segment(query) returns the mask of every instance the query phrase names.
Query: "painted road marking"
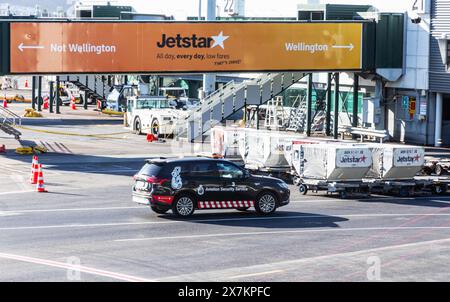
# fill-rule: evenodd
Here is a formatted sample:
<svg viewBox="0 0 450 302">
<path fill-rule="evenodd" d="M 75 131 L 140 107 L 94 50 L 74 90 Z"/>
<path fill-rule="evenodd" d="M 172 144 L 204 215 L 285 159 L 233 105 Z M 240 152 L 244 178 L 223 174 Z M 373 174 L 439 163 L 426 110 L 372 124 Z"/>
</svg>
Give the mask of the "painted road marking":
<svg viewBox="0 0 450 302">
<path fill-rule="evenodd" d="M 92 211 L 107 210 L 138 209 L 142 209 L 142 207 L 136 206 L 131 206 L 129 207 L 107 207 L 87 208 L 71 208 L 63 209 L 65 208 L 53 209 L 45 209 L 27 210 L 23 210 L 17 209 L 19 210 L 3 211 L 4 212 L 25 213 L 31 213 L 50 212 L 54 212 L 75 211 Z"/>
<path fill-rule="evenodd" d="M 34 192 L 33 190 L 28 190 L 24 191 L 14 191 L 4 192 L 0 192 L 0 195 L 4 195 L 15 194 L 27 193 Z"/>
<path fill-rule="evenodd" d="M 11 216 L 21 215 L 19 213 L 10 211 L 0 211 L 0 217 Z"/>
<path fill-rule="evenodd" d="M 384 217 L 382 216 L 390 217 L 395 216 L 399 217 L 406 216 L 450 216 L 450 213 L 423 213 L 425 214 L 418 213 L 396 214 L 391 213 L 385 214 L 377 214 L 372 213 L 368 214 L 350 214 L 346 215 L 330 214 L 303 215 L 271 217 L 257 217 L 235 218 L 206 219 L 192 220 L 160 221 L 138 222 L 132 222 L 114 223 L 82 224 L 52 225 L 13 227 L 0 227 L 0 231 L 17 230 L 51 229 L 66 228 L 82 228 L 103 227 L 126 226 L 153 225 L 162 224 L 193 223 L 213 222 L 230 221 L 262 220 L 302 219 L 320 219 L 341 218 L 364 217 Z M 125 239 L 128 240 L 147 240 L 147 238 L 137 238 L 135 239 Z M 148 240 L 152 240 L 154 238 L 148 238 Z M 13 211 L 17 213 L 21 211 Z M 122 239 L 117 241 L 123 241 Z"/>
<path fill-rule="evenodd" d="M 9 171 L 22 174 L 23 173 L 28 173 L 26 172 L 21 170 L 10 168 L 7 166 L 2 164 L 0 165 L 1 169 L 9 170 Z M 21 166 L 24 168 L 25 170 L 25 166 Z"/>
<path fill-rule="evenodd" d="M 359 202 L 370 201 L 390 201 L 415 200 L 419 201 L 424 200 L 429 200 L 434 202 L 438 202 L 446 204 L 450 203 L 450 201 L 448 201 L 437 199 L 432 199 L 437 197 L 435 196 L 428 196 L 406 197 L 393 197 L 389 196 L 385 197 L 382 196 L 370 198 L 352 199 L 348 199 L 344 201 L 355 201 Z M 303 200 L 291 200 L 290 203 L 316 203 L 329 201 L 336 202 L 343 202 L 344 200 L 337 198 L 330 197 L 323 199 L 311 199 L 315 196 L 309 196 L 310 198 Z M 438 198 L 444 199 L 450 198 L 450 196 L 448 197 L 443 196 Z M 316 197 L 321 197 L 320 195 Z"/>
<path fill-rule="evenodd" d="M 211 271 L 167 277 L 158 279 L 158 281 L 162 281 L 166 282 L 171 281 L 183 281 L 188 280 L 192 281 L 207 280 L 223 280 L 228 275 L 241 274 L 245 271 L 251 276 L 255 271 L 257 275 L 261 271 L 277 269 L 286 272 L 290 270 L 298 270 L 297 265 L 311 263 L 317 263 L 318 261 L 342 257 L 352 257 L 364 254 L 370 254 L 374 253 L 377 254 L 384 251 L 394 250 L 406 248 L 416 248 L 422 246 L 429 246 L 435 244 L 441 244 L 450 242 L 450 238 L 436 240 L 415 242 L 406 244 L 394 245 L 348 252 L 311 257 L 303 258 L 292 260 L 282 261 L 242 267 Z"/>
<path fill-rule="evenodd" d="M 14 254 L 0 253 L 0 258 L 19 261 L 24 262 L 31 263 L 59 268 L 67 270 L 72 270 L 100 276 L 108 277 L 114 279 L 123 281 L 136 282 L 154 282 L 153 280 L 137 277 L 119 273 L 109 271 L 101 270 L 90 267 L 79 265 L 73 265 L 66 263 L 49 260 L 38 258 L 23 256 Z"/>
<path fill-rule="evenodd" d="M 113 240 L 116 242 L 145 241 L 158 240 L 168 240 L 191 239 L 201 238 L 218 237 L 250 236 L 263 235 L 286 234 L 313 233 L 320 232 L 338 232 L 365 231 L 388 230 L 404 230 L 427 229 L 450 230 L 450 227 L 435 227 L 431 226 L 429 227 L 377 227 L 355 228 L 328 228 L 314 229 L 302 230 L 280 231 L 254 232 L 223 233 L 209 234 L 195 235 L 177 236 L 157 237 L 135 238 L 127 239 L 123 239 Z"/>
<path fill-rule="evenodd" d="M 58 173 L 68 173 L 66 174 L 73 173 L 100 173 L 109 172 L 113 173 L 130 172 L 136 171 L 136 172 L 140 169 L 98 169 L 92 170 L 74 169 L 70 169 L 72 170 L 61 171 Z"/>
</svg>

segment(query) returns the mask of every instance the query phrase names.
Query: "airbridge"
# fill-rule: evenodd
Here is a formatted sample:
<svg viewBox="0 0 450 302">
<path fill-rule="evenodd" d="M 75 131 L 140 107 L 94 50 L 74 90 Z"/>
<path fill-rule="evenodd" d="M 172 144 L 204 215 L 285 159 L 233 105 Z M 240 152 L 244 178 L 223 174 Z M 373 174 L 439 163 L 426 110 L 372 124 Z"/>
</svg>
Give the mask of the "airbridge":
<svg viewBox="0 0 450 302">
<path fill-rule="evenodd" d="M 375 40 L 374 31 L 375 23 L 368 20 L 344 21 L 296 22 L 130 22 L 97 21 L 7 20 L 1 22 L 1 59 L 0 70 L 2 74 L 53 74 L 143 74 L 245 72 L 302 71 L 370 71 L 374 68 L 373 51 Z"/>
<path fill-rule="evenodd" d="M 93 87 L 104 87 L 99 92 L 84 84 L 85 91 L 100 98 L 105 98 L 105 83 L 101 84 L 101 75 L 124 74 L 149 74 L 236 73 L 245 72 L 262 73 L 261 77 L 240 84 L 230 83 L 206 98 L 201 107 L 187 120 L 189 140 L 201 137 L 215 124 L 219 123 L 248 105 L 259 105 L 263 104 L 305 76 L 315 72 L 328 72 L 334 80 L 334 87 L 339 90 L 339 71 L 370 75 L 376 72 L 376 33 L 377 23 L 372 20 L 341 21 L 275 22 L 196 22 L 114 21 L 8 20 L 1 23 L 1 57 L 0 72 L 5 75 L 58 75 L 62 79 L 78 78 L 77 83 L 88 83 L 90 78 L 96 79 Z M 98 45 L 108 46 L 108 51 L 98 51 Z M 308 109 L 304 114 L 309 122 L 312 113 Z M 309 133 L 310 125 L 308 121 L 305 132 Z M 311 108 L 310 98 L 306 107 Z M 201 121 L 201 127 L 193 124 Z M 328 120 L 331 113 L 327 107 Z M 201 38 L 209 43 L 200 43 Z M 337 129 L 337 121 L 333 128 Z"/>
</svg>

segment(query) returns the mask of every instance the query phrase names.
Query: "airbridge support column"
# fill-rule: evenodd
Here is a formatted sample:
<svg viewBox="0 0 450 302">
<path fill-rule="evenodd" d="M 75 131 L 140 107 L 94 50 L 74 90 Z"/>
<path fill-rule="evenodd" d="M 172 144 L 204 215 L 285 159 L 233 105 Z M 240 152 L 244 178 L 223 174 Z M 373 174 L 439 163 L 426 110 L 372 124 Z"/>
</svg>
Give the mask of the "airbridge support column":
<svg viewBox="0 0 450 302">
<path fill-rule="evenodd" d="M 42 111 L 42 80 L 42 76 L 39 76 L 38 79 L 38 88 L 37 105 L 37 111 Z"/>
<path fill-rule="evenodd" d="M 326 127 L 325 132 L 326 130 L 326 136 L 330 136 L 331 134 L 331 105 L 332 93 L 331 89 L 332 81 L 332 73 L 328 73 L 327 77 L 327 81 L 326 100 Z"/>
<path fill-rule="evenodd" d="M 309 136 L 311 135 L 311 126 L 312 120 L 311 122 L 312 110 L 312 85 L 313 77 L 312 73 L 310 73 L 308 74 L 307 85 L 307 103 L 306 122 L 306 135 Z"/>
<path fill-rule="evenodd" d="M 59 76 L 56 76 L 56 90 L 55 95 L 56 103 L 56 114 L 60 114 L 60 101 L 59 103 L 60 95 L 60 89 L 59 91 L 60 83 Z"/>
<path fill-rule="evenodd" d="M 359 75 L 355 73 L 354 75 L 353 90 L 353 106 L 352 127 L 358 127 L 358 101 L 359 81 Z"/>
<path fill-rule="evenodd" d="M 53 108 L 54 100 L 54 81 L 50 81 L 49 84 L 49 113 L 53 113 L 54 112 Z"/>
<path fill-rule="evenodd" d="M 338 129 L 339 109 L 339 73 L 335 73 L 335 81 L 334 100 L 334 118 L 333 116 L 334 121 L 333 134 L 334 139 L 337 139 L 338 137 Z"/>
<path fill-rule="evenodd" d="M 333 138 L 336 139 L 338 138 L 339 120 L 339 73 L 335 73 L 334 76 L 334 107 L 333 126 Z"/>
<path fill-rule="evenodd" d="M 88 92 L 86 91 L 84 91 L 84 98 L 83 107 L 86 111 L 88 108 Z"/>
<path fill-rule="evenodd" d="M 358 127 L 358 102 L 359 82 L 359 75 L 355 73 L 354 72 L 353 91 L 353 101 L 352 120 L 352 127 Z M 353 134 L 352 137 L 352 139 L 356 139 L 357 137 L 357 135 Z"/>
<path fill-rule="evenodd" d="M 32 109 L 36 110 L 36 77 L 34 76 L 32 76 Z"/>
</svg>

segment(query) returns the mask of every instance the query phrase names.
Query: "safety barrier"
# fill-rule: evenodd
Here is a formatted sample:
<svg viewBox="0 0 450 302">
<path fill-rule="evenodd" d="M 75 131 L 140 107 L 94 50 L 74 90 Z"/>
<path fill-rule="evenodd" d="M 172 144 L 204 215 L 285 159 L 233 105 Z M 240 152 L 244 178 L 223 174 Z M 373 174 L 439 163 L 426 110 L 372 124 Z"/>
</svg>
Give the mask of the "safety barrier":
<svg viewBox="0 0 450 302">
<path fill-rule="evenodd" d="M 389 134 L 388 134 L 387 130 L 378 130 L 366 128 L 359 127 L 343 126 L 344 127 L 339 127 L 338 132 L 341 133 L 342 139 L 343 139 L 345 134 L 354 135 L 359 135 L 360 137 L 360 141 L 363 142 L 365 137 L 371 138 L 375 138 L 380 140 L 380 143 L 383 143 L 384 140 L 389 138 Z"/>
</svg>

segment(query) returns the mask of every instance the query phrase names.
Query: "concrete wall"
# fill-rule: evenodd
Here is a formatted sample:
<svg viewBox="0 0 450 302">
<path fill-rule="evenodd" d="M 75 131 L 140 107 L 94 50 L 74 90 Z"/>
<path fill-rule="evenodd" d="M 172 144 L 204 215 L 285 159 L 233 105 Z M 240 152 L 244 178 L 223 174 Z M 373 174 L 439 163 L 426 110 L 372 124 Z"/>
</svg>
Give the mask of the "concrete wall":
<svg viewBox="0 0 450 302">
<path fill-rule="evenodd" d="M 421 145 L 432 144 L 434 140 L 433 130 L 435 117 L 434 108 L 434 100 L 430 100 L 429 95 L 422 95 L 410 90 L 401 90 L 387 89 L 386 92 L 387 101 L 385 105 L 385 109 L 386 127 L 395 141 Z M 408 108 L 403 107 L 402 96 L 412 97 L 416 97 L 416 113 L 411 117 Z M 423 117 L 419 113 L 421 102 L 426 109 L 426 113 Z"/>
</svg>

